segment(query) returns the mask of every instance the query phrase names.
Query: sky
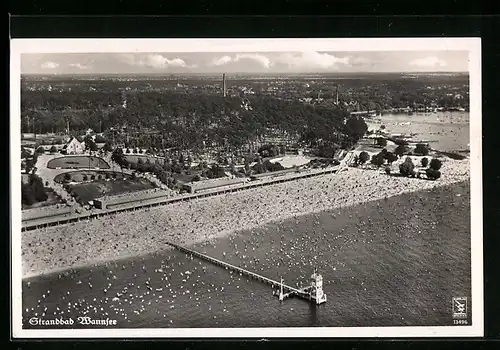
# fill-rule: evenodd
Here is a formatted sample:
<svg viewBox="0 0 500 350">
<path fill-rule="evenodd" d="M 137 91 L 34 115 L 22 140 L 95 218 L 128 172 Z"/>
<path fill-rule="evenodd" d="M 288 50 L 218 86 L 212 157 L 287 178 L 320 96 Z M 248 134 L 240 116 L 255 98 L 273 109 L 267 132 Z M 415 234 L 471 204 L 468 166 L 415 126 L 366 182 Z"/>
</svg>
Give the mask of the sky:
<svg viewBox="0 0 500 350">
<path fill-rule="evenodd" d="M 302 52 L 230 52 L 146 53 L 45 53 L 41 54 L 25 53 L 21 55 L 21 74 L 143 74 L 156 73 L 171 74 L 194 73 L 204 74 L 213 73 L 248 73 L 252 74 L 265 73 L 326 73 L 385 72 L 469 72 L 469 51 L 456 51 L 443 50 L 439 51 L 389 51 L 321 52 L 314 51 Z"/>
</svg>

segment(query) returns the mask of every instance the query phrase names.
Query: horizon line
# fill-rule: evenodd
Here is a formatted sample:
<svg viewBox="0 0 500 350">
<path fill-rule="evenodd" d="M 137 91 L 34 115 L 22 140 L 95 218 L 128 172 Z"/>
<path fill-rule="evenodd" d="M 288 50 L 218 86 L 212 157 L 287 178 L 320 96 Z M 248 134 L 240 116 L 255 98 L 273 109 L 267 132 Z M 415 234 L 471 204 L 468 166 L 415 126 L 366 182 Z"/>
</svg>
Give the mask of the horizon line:
<svg viewBox="0 0 500 350">
<path fill-rule="evenodd" d="M 447 74 L 454 73 L 469 74 L 469 71 L 441 71 L 437 72 L 429 71 L 397 71 L 393 72 L 389 71 L 372 72 L 368 71 L 361 71 L 359 72 L 277 72 L 273 73 L 269 72 L 260 72 L 256 73 L 246 72 L 231 73 L 223 72 L 185 72 L 181 73 L 165 72 L 159 72 L 151 73 L 145 72 L 115 73 L 108 72 L 106 73 L 87 73 L 83 72 L 67 73 L 22 73 L 19 75 L 45 76 L 57 76 L 77 75 L 81 76 L 104 75 L 156 75 L 160 76 L 177 75 L 219 75 L 226 74 L 226 76 L 231 75 L 322 75 L 362 74 Z"/>
</svg>

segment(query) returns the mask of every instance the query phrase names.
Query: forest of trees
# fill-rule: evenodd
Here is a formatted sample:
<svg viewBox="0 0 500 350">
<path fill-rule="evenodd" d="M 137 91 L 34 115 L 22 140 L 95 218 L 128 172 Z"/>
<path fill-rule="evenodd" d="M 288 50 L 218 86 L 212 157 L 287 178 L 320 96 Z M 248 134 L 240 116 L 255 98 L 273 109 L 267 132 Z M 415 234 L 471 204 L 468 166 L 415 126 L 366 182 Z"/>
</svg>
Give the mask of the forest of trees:
<svg viewBox="0 0 500 350">
<path fill-rule="evenodd" d="M 422 75 L 417 77 L 398 74 L 380 74 L 375 75 L 342 77 L 328 76 L 312 82 L 312 78 L 298 77 L 275 81 L 232 77 L 229 86 L 237 91 L 240 86 L 255 89 L 255 95 L 248 95 L 243 98 L 237 94 L 224 97 L 217 91 L 220 77 L 203 78 L 189 77 L 138 78 L 125 81 L 104 78 L 95 80 L 76 79 L 68 77 L 54 78 L 44 81 L 31 78 L 23 80 L 21 98 L 21 127 L 23 132 L 33 132 L 33 124 L 37 133 L 54 132 L 63 132 L 69 124 L 71 131 L 82 131 L 91 128 L 98 132 L 105 132 L 106 139 L 126 143 L 123 133 L 115 131 L 126 125 L 128 133 L 134 134 L 130 147 L 187 148 L 196 149 L 214 143 L 236 149 L 269 128 L 275 128 L 301 136 L 302 141 L 322 150 L 320 154 L 330 154 L 338 147 L 346 148 L 354 143 L 364 128 L 360 121 L 347 121 L 351 109 L 372 110 L 433 104 L 448 107 L 457 106 L 468 107 L 468 75 L 464 74 L 428 76 Z M 321 95 L 325 102 L 314 104 L 300 102 L 299 97 L 310 96 L 315 98 Z M 274 95 L 266 89 L 273 84 L 279 87 L 279 93 Z M 340 108 L 332 102 L 339 86 Z M 181 78 L 184 88 L 177 90 L 176 78 Z M 349 107 L 344 106 L 344 102 L 357 104 Z M 47 89 L 48 83 L 55 88 Z"/>
<path fill-rule="evenodd" d="M 42 179 L 38 176 L 34 174 L 30 174 L 28 183 L 21 183 L 22 205 L 31 205 L 38 202 L 42 202 L 47 200 L 48 196 L 45 191 Z"/>
<path fill-rule="evenodd" d="M 343 125 L 349 115 L 347 111 L 334 107 L 315 106 L 304 104 L 299 101 L 286 101 L 267 96 L 253 97 L 247 98 L 253 110 L 247 110 L 241 106 L 241 98 L 215 95 L 149 91 L 128 94 L 126 109 L 122 105 L 122 95 L 117 93 L 98 93 L 91 91 L 78 92 L 74 91 L 28 91 L 22 92 L 22 127 L 24 132 L 28 131 L 28 121 L 32 126 L 33 118 L 37 124 L 37 132 L 63 131 L 68 120 L 72 130 L 83 130 L 90 128 L 98 131 L 125 125 L 131 128 L 146 128 L 157 131 L 163 135 L 164 147 L 180 147 L 201 148 L 204 142 L 209 143 L 227 144 L 234 147 L 240 146 L 269 128 L 278 128 L 293 134 L 297 133 L 307 135 L 304 139 L 343 142 L 350 142 L 358 136 L 359 131 L 353 129 L 351 124 Z M 161 137 L 156 141 L 161 143 Z"/>
</svg>

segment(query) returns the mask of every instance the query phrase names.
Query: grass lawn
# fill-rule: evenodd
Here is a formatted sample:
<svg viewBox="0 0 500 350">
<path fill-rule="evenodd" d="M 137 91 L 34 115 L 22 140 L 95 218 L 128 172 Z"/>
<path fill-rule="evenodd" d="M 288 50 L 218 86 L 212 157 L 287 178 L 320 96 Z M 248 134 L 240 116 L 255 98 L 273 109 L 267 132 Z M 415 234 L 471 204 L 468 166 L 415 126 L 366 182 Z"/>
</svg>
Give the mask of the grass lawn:
<svg viewBox="0 0 500 350">
<path fill-rule="evenodd" d="M 142 178 L 138 178 L 136 179 L 119 179 L 107 181 L 105 180 L 98 180 L 86 183 L 76 184 L 70 185 L 70 191 L 76 195 L 76 200 L 81 203 L 85 203 L 105 195 L 114 195 L 124 193 L 150 189 L 155 188 L 154 184 L 147 180 Z"/>
<path fill-rule="evenodd" d="M 83 168 L 95 168 L 108 169 L 110 168 L 109 164 L 100 157 L 92 156 L 65 156 L 50 160 L 46 166 L 51 169 L 62 168 L 66 169 Z"/>
<path fill-rule="evenodd" d="M 119 171 L 114 172 L 108 171 L 80 170 L 82 171 L 71 171 L 59 174 L 53 180 L 59 183 L 63 183 L 65 179 L 65 174 L 69 174 L 72 182 L 81 182 L 85 181 L 90 180 L 92 176 L 96 176 L 95 177 L 98 181 L 100 175 L 105 180 L 106 175 L 110 177 L 114 176 L 118 179 L 125 177 L 131 177 L 127 174 L 123 174 Z M 87 176 L 87 180 L 83 177 Z"/>
<path fill-rule="evenodd" d="M 171 175 L 173 176 L 173 178 L 180 182 L 184 183 L 188 183 L 192 181 L 196 174 L 186 175 L 188 174 L 179 174 L 175 173 Z"/>
</svg>

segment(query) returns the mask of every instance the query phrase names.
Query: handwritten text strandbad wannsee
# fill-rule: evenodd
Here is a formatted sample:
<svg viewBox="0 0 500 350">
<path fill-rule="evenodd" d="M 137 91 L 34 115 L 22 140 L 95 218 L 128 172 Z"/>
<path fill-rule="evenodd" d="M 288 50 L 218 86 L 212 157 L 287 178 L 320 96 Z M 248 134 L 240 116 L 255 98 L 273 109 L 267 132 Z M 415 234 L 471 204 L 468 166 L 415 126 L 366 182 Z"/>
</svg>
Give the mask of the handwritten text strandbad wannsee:
<svg viewBox="0 0 500 350">
<path fill-rule="evenodd" d="M 49 319 L 43 319 L 35 317 L 30 318 L 29 323 L 33 326 L 42 326 L 53 325 L 60 326 L 60 325 L 64 326 L 65 325 L 70 326 L 76 323 L 82 325 L 88 325 L 92 326 L 96 325 L 107 326 L 116 326 L 118 321 L 109 318 L 103 319 L 93 319 L 87 316 L 83 316 L 81 317 L 77 317 L 76 321 L 71 318 L 65 319 L 61 318 Z"/>
</svg>

